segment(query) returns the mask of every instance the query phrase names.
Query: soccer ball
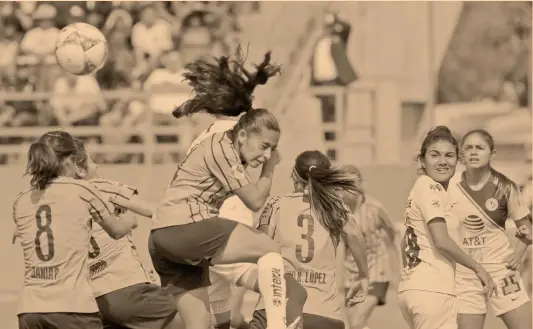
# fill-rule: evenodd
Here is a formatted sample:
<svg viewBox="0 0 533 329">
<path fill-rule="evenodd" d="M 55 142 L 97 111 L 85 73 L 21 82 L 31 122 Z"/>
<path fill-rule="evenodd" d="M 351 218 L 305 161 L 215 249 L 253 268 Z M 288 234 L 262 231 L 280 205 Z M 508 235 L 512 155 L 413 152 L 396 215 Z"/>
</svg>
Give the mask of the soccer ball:
<svg viewBox="0 0 533 329">
<path fill-rule="evenodd" d="M 86 75 L 94 72 L 102 67 L 105 63 L 108 51 L 107 44 L 107 40 L 100 30 L 93 26 L 85 23 L 74 23 L 63 28 L 59 33 L 56 43 L 55 55 L 58 63 L 64 70 L 76 75 Z"/>
</svg>

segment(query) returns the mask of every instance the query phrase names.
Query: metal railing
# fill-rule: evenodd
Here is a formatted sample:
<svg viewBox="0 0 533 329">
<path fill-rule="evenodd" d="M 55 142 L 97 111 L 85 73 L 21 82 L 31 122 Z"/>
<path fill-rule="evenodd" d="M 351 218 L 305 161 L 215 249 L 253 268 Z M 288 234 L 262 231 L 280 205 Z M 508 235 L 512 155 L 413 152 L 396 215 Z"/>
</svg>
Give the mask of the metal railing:
<svg viewBox="0 0 533 329">
<path fill-rule="evenodd" d="M 144 123 L 131 127 L 97 126 L 47 126 L 25 127 L 0 127 L 0 138 L 20 137 L 25 140 L 24 144 L 0 144 L 0 154 L 10 154 L 23 155 L 26 151 L 24 145 L 51 130 L 64 130 L 75 136 L 81 137 L 96 136 L 137 136 L 141 137 L 141 143 L 129 144 L 125 142 L 116 144 L 99 144 L 91 145 L 91 151 L 95 153 L 112 154 L 135 153 L 144 155 L 144 163 L 151 164 L 154 160 L 154 153 L 159 152 L 181 152 L 184 147 L 182 140 L 183 134 L 192 134 L 192 131 L 180 131 L 179 125 L 165 126 L 158 126 L 154 124 L 154 112 L 146 105 Z M 44 92 L 5 92 L 0 94 L 0 100 L 5 102 L 28 101 L 48 101 L 52 99 L 70 98 L 73 96 L 61 95 Z M 129 100 L 140 100 L 145 103 L 156 94 L 140 92 L 133 90 L 116 90 L 114 91 L 103 91 L 102 96 L 106 101 L 122 99 Z M 177 136 L 178 143 L 166 144 L 157 142 L 156 136 L 161 135 Z M 80 95 L 80 100 L 86 97 L 95 97 Z M 185 88 L 182 93 L 190 93 Z M 171 93 L 159 93 L 156 95 L 163 95 Z"/>
</svg>

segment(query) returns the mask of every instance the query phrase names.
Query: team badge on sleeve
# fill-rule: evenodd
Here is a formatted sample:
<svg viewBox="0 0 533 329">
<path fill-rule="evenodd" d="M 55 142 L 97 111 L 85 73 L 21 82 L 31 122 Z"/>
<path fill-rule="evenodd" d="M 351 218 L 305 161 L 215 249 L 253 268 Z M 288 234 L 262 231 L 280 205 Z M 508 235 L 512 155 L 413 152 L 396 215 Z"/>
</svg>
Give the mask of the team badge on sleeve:
<svg viewBox="0 0 533 329">
<path fill-rule="evenodd" d="M 494 198 L 490 198 L 486 200 L 485 204 L 485 208 L 490 211 L 495 211 L 498 207 L 498 201 Z"/>
<path fill-rule="evenodd" d="M 246 177 L 246 174 L 244 166 L 241 164 L 236 164 L 231 168 L 232 170 L 232 176 L 236 179 L 238 180 L 243 179 Z"/>
</svg>

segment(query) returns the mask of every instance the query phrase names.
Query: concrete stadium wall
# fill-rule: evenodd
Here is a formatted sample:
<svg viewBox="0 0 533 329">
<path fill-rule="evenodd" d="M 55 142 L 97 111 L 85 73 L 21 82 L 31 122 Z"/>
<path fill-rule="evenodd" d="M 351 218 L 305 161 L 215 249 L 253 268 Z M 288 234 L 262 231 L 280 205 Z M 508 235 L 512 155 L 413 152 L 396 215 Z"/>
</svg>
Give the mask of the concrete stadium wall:
<svg viewBox="0 0 533 329">
<path fill-rule="evenodd" d="M 24 170 L 24 166 L 0 166 L 0 219 L 0 263 L 3 267 L 0 285 L 0 292 L 14 292 L 22 286 L 23 269 L 22 254 L 18 243 L 14 245 L 11 244 L 11 238 L 14 225 L 12 219 L 12 204 L 17 194 L 28 186 L 28 180 L 22 177 Z M 394 220 L 401 221 L 403 216 L 403 208 L 413 181 L 415 177 L 416 168 L 407 166 L 370 166 L 361 168 L 364 176 L 367 191 L 382 200 Z M 130 165 L 109 165 L 99 167 L 100 176 L 116 180 L 135 187 L 139 190 L 141 196 L 148 200 L 155 201 L 161 197 L 165 187 L 169 182 L 175 170 L 175 165 L 148 166 Z M 146 246 L 150 223 L 148 219 L 143 220 L 141 218 L 139 228 L 134 232 L 134 237 L 143 261 L 151 268 L 151 264 Z M 278 180 L 273 189 L 275 194 L 281 193 L 293 184 L 287 179 Z"/>
</svg>

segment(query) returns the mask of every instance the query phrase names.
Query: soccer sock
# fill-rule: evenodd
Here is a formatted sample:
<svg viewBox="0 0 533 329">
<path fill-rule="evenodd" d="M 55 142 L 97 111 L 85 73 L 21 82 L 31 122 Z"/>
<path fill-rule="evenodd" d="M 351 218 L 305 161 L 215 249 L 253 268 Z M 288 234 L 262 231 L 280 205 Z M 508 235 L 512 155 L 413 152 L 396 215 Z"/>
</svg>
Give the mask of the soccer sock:
<svg viewBox="0 0 533 329">
<path fill-rule="evenodd" d="M 264 302 L 267 320 L 267 327 L 273 329 L 286 329 L 286 283 L 284 277 L 284 266 L 282 256 L 278 253 L 271 252 L 260 258 L 257 263 L 258 269 L 258 286 Z"/>
<path fill-rule="evenodd" d="M 292 324 L 299 316 L 301 320 L 302 318 L 303 308 L 307 298 L 307 292 L 305 288 L 299 283 L 296 280 L 293 276 L 288 273 L 284 275 L 286 281 L 287 291 L 287 303 L 286 320 L 287 324 Z"/>
</svg>

